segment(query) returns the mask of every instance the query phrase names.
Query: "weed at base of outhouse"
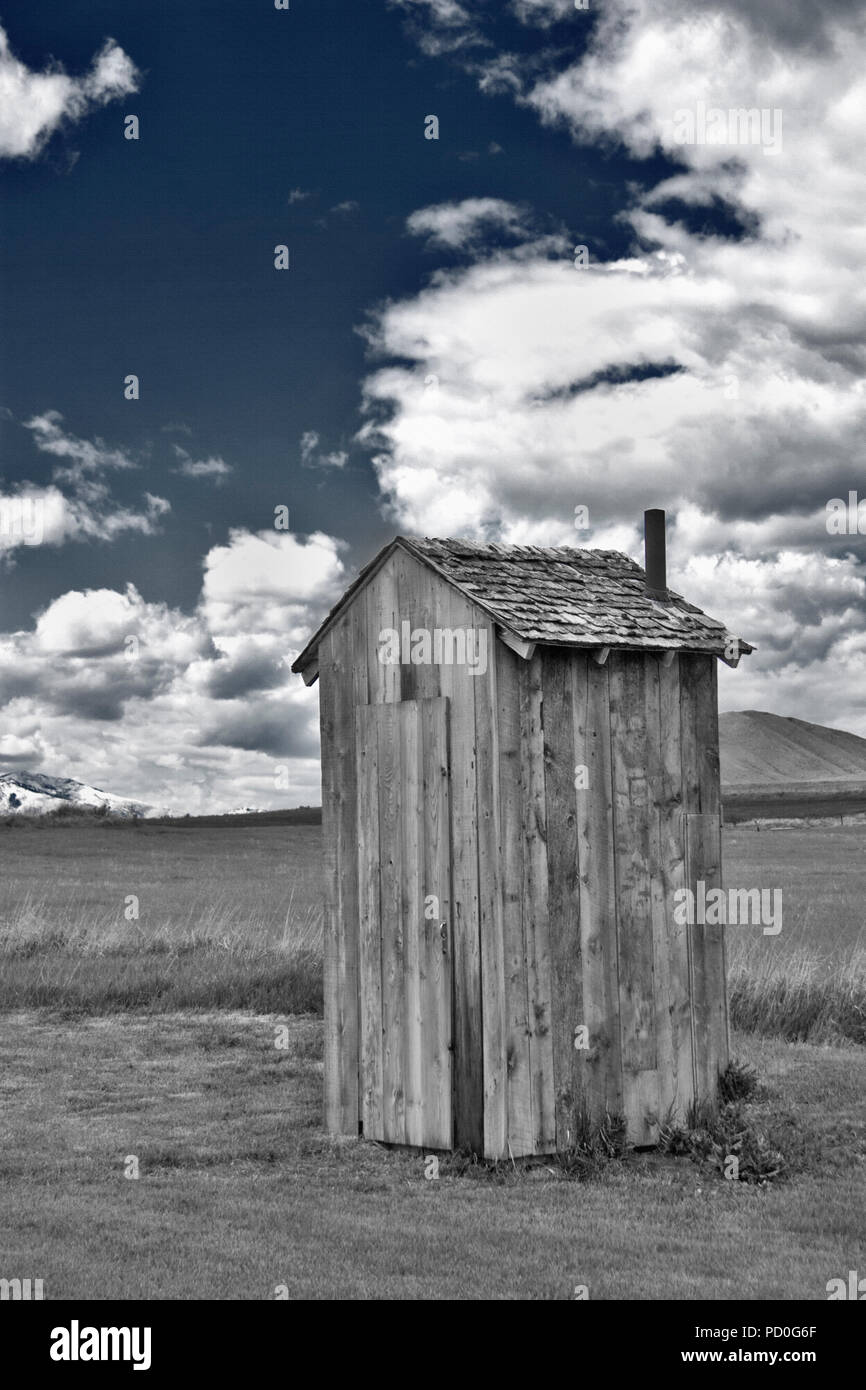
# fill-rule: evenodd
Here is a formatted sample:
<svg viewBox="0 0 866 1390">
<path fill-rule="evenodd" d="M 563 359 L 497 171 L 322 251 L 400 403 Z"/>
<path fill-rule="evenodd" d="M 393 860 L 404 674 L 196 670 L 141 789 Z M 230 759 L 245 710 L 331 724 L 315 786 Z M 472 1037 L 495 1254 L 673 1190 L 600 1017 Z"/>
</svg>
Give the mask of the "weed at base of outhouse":
<svg viewBox="0 0 866 1390">
<path fill-rule="evenodd" d="M 746 1113 L 742 1102 L 727 1102 L 714 1114 L 707 1107 L 691 1115 L 686 1126 L 663 1125 L 660 1131 L 658 1148 L 662 1153 L 673 1156 L 687 1156 L 700 1166 L 714 1170 L 725 1178 L 730 1176 L 731 1160 L 736 1159 L 736 1179 L 742 1183 L 762 1186 L 789 1177 L 789 1161 L 763 1130 L 759 1129 Z"/>
<path fill-rule="evenodd" d="M 578 1115 L 575 1141 L 568 1149 L 557 1154 L 555 1160 L 561 1172 L 568 1178 L 580 1181 L 597 1177 L 611 1164 L 624 1158 L 629 1148 L 627 1136 L 627 1123 L 624 1116 L 606 1113 L 601 1123 L 593 1121 L 587 1112 Z"/>
<path fill-rule="evenodd" d="M 740 1101 L 748 1101 L 756 1095 L 759 1085 L 757 1072 L 753 1067 L 733 1057 L 719 1079 L 719 1099 L 724 1104 Z"/>
<path fill-rule="evenodd" d="M 765 1097 L 757 1072 L 752 1066 L 733 1058 L 719 1078 L 717 1105 L 706 1102 L 690 1106 L 685 1124 L 665 1123 L 660 1127 L 658 1148 L 661 1153 L 671 1156 L 685 1156 L 706 1169 L 713 1169 L 727 1179 L 730 1175 L 732 1158 L 737 1160 L 736 1171 L 737 1181 L 761 1187 L 789 1177 L 795 1165 L 785 1151 L 789 1146 L 789 1134 L 779 1122 L 760 1127 L 748 1113 L 749 1104 Z"/>
<path fill-rule="evenodd" d="M 576 1142 L 567 1150 L 551 1154 L 502 1159 L 486 1159 L 469 1150 L 458 1150 L 440 1160 L 440 1175 L 485 1180 L 503 1184 L 535 1179 L 546 1173 L 553 1177 L 574 1181 L 586 1181 L 598 1178 L 609 1165 L 622 1159 L 627 1152 L 626 1123 L 623 1116 L 606 1114 L 601 1124 L 594 1123 L 585 1115 L 578 1119 Z"/>
</svg>

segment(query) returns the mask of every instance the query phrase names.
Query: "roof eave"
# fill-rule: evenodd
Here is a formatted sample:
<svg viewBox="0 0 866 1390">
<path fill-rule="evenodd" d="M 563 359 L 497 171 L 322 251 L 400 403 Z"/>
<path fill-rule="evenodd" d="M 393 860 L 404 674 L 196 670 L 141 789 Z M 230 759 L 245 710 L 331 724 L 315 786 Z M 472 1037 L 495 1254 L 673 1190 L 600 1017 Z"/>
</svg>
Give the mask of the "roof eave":
<svg viewBox="0 0 866 1390">
<path fill-rule="evenodd" d="M 377 553 L 348 588 L 290 667 L 292 673 L 301 674 L 315 659 L 320 642 L 341 615 L 346 607 L 381 568 L 396 548 L 400 547 L 446 582 L 482 611 L 494 622 L 513 634 L 517 640 L 524 640 L 521 634 L 515 629 L 492 607 L 474 595 L 420 549 L 416 549 L 409 537 L 397 536 Z"/>
<path fill-rule="evenodd" d="M 381 567 L 401 541 L 402 537 L 395 537 L 378 552 L 359 573 L 356 578 L 343 594 L 290 667 L 292 673 L 301 674 L 316 659 L 319 645 L 322 639 L 339 618 L 348 605 Z"/>
</svg>

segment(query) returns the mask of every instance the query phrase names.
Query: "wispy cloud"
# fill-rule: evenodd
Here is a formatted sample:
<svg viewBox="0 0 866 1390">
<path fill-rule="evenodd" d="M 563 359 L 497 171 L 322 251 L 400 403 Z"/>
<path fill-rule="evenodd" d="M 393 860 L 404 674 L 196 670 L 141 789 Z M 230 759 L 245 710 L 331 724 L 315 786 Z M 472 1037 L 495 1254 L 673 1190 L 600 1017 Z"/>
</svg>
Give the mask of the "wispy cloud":
<svg viewBox="0 0 866 1390">
<path fill-rule="evenodd" d="M 311 430 L 303 433 L 300 442 L 301 459 L 304 464 L 309 463 L 313 457 L 318 446 L 320 437 L 316 431 Z"/>
<path fill-rule="evenodd" d="M 9 565 L 14 552 L 24 546 L 58 546 L 70 541 L 99 540 L 111 542 L 124 532 L 156 533 L 160 520 L 171 510 L 168 500 L 145 490 L 141 507 L 120 504 L 113 496 L 104 476 L 108 472 L 133 470 L 139 465 L 125 450 L 109 446 L 100 438 L 85 440 L 70 433 L 62 426 L 63 415 L 51 409 L 24 422 L 39 450 L 64 461 L 53 468 L 49 486 L 26 481 L 13 491 L 0 494 L 0 554 Z"/>
<path fill-rule="evenodd" d="M 574 0 L 511 0 L 510 7 L 521 23 L 546 28 L 559 21 L 575 18 L 577 7 Z M 585 21 L 587 15 L 578 13 L 576 17 L 578 22 Z"/>
<path fill-rule="evenodd" d="M 472 197 L 464 200 L 433 205 L 414 211 L 407 220 L 407 229 L 411 234 L 428 237 L 428 245 L 455 250 L 473 246 L 491 232 L 498 232 L 516 240 L 526 240 L 531 234 L 533 218 L 531 210 L 499 198 L 489 197 Z"/>
<path fill-rule="evenodd" d="M 232 466 L 226 463 L 221 457 L 212 456 L 202 460 L 193 459 L 189 453 L 179 445 L 174 444 L 173 449 L 180 462 L 177 472 L 184 476 L 196 479 L 209 479 L 220 485 L 233 471 Z"/>
<path fill-rule="evenodd" d="M 54 410 L 49 410 L 26 421 L 23 426 L 32 432 L 38 450 L 69 460 L 67 467 L 55 469 L 54 477 L 58 481 L 79 482 L 85 474 L 96 474 L 109 470 L 138 468 L 137 462 L 124 450 L 110 447 L 98 436 L 91 441 L 76 437 L 62 427 L 63 414 Z"/>
<path fill-rule="evenodd" d="M 456 0 L 388 0 L 391 5 L 403 11 L 410 21 L 415 38 L 422 50 L 433 57 L 445 53 L 452 53 L 488 43 L 482 34 L 475 17 L 468 6 L 460 3 Z"/>
<path fill-rule="evenodd" d="M 301 435 L 300 445 L 301 461 L 303 466 L 310 467 L 326 467 L 343 468 L 348 460 L 348 452 L 337 450 L 324 453 L 319 452 L 320 437 L 317 431 L 310 430 Z"/>
<path fill-rule="evenodd" d="M 113 38 L 106 39 L 93 61 L 90 71 L 82 77 L 70 77 L 57 62 L 42 72 L 33 71 L 13 54 L 5 30 L 0 26 L 0 157 L 32 159 L 39 154 L 53 133 L 65 122 L 79 121 L 93 109 L 138 90 L 140 76 L 133 62 Z"/>
</svg>

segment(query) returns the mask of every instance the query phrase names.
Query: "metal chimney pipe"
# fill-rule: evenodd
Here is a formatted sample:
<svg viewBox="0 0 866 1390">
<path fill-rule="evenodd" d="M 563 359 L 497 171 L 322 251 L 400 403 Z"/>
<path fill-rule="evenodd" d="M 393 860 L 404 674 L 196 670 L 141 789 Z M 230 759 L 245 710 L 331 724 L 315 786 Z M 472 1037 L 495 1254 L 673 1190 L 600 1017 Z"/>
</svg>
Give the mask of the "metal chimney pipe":
<svg viewBox="0 0 866 1390">
<path fill-rule="evenodd" d="M 645 577 L 646 591 L 649 596 L 658 599 L 667 599 L 665 523 L 665 510 L 656 508 L 646 510 L 644 514 L 645 548 Z"/>
</svg>

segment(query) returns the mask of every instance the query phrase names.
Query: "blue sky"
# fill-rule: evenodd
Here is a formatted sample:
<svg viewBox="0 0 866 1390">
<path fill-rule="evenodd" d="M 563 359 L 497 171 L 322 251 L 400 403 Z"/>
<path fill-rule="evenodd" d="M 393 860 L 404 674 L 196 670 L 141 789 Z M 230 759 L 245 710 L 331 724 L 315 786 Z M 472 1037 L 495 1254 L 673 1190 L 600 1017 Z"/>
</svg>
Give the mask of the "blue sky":
<svg viewBox="0 0 866 1390">
<path fill-rule="evenodd" d="M 669 509 L 672 584 L 761 648 L 722 683 L 723 706 L 795 714 L 866 732 L 859 696 L 864 659 L 862 537 L 827 535 L 826 502 L 862 485 L 864 306 L 863 15 L 849 3 L 617 0 L 580 12 L 569 1 L 293 0 L 289 12 L 262 1 L 23 4 L 0 6 L 0 312 L 0 767 L 64 774 L 179 810 L 317 801 L 316 699 L 287 670 L 293 655 L 358 567 L 396 531 L 608 546 L 637 555 L 643 506 Z M 682 144 L 676 122 L 699 107 L 763 109 L 783 140 Z M 574 532 L 576 505 L 590 506 L 590 529 Z M 290 269 L 274 269 L 274 246 L 289 246 Z M 291 531 L 274 530 L 277 506 L 289 507 Z M 127 374 L 139 376 L 140 399 L 123 398 Z M 140 139 L 123 139 L 127 115 L 139 117 Z M 438 117 L 438 139 L 424 139 L 427 116 Z M 574 246 L 586 245 L 589 267 L 575 266 Z"/>
</svg>

